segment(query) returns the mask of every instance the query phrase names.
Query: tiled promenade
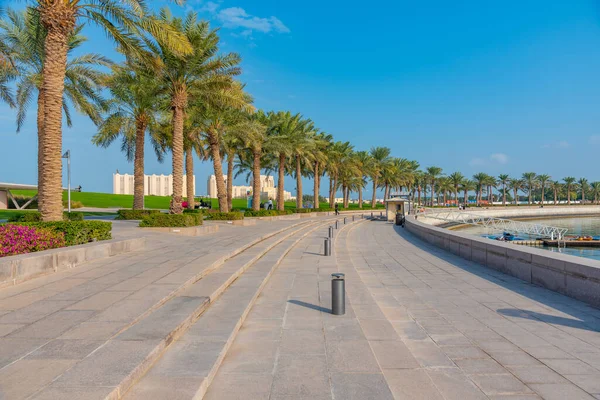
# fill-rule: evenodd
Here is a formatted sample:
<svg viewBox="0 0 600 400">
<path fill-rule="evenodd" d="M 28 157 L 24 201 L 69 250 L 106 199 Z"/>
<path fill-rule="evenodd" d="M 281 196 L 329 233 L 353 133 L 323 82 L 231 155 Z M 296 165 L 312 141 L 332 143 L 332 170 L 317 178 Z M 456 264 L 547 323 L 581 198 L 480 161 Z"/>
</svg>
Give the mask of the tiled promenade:
<svg viewBox="0 0 600 400">
<path fill-rule="evenodd" d="M 247 399 L 362 399 L 600 399 L 600 311 L 585 304 L 466 261 L 420 242 L 402 229 L 383 222 L 362 221 L 344 226 L 336 236 L 334 257 L 321 256 L 328 223 L 324 217 L 307 220 L 277 221 L 246 227 L 224 227 L 218 234 L 189 238 L 154 234 L 148 239 L 154 249 L 106 259 L 0 291 L 0 399 L 183 399 L 202 398 L 214 400 Z M 346 316 L 330 315 L 330 274 L 338 271 L 345 272 L 347 281 Z M 161 342 L 160 354 L 136 374 L 135 366 Z M 241 245 L 250 244 L 265 235 L 288 228 L 235 256 L 231 253 Z M 217 267 L 215 263 L 228 255 L 234 256 Z M 136 230 L 123 229 L 123 238 Z"/>
<path fill-rule="evenodd" d="M 600 398 L 600 311 L 581 303 L 474 264 L 422 244 L 403 231 L 381 222 L 366 222 L 343 232 L 336 242 L 337 267 L 328 259 L 312 254 L 320 252 L 321 238 L 316 238 L 295 249 L 279 268 L 258 300 L 226 357 L 206 397 L 211 400 L 232 399 L 458 399 L 585 399 Z M 346 274 L 348 298 L 346 317 L 330 316 L 330 273 L 337 269 Z"/>
</svg>

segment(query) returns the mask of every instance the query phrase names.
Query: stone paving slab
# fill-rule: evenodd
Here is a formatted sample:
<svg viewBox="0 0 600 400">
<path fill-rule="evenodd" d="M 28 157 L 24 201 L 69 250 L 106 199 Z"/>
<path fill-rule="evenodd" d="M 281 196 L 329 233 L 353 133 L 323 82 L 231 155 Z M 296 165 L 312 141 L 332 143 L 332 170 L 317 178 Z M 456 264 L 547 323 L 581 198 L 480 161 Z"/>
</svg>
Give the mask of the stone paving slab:
<svg viewBox="0 0 600 400">
<path fill-rule="evenodd" d="M 162 348 L 157 342 L 168 340 L 178 322 L 194 314 L 179 303 L 175 309 L 184 310 L 187 316 L 175 312 L 168 312 L 154 323 L 150 320 L 137 326 L 121 338 L 114 336 L 142 318 L 181 288 L 181 282 L 196 276 L 215 261 L 219 262 L 233 251 L 263 240 L 258 246 L 268 246 L 271 239 L 263 237 L 280 231 L 293 229 L 298 223 L 283 221 L 234 230 L 225 229 L 220 233 L 202 239 L 201 247 L 197 238 L 176 238 L 152 237 L 156 248 L 143 254 L 128 254 L 114 257 L 109 260 L 91 262 L 78 268 L 30 281 L 20 285 L 0 290 L 0 375 L 16 370 L 25 375 L 32 374 L 30 378 L 23 378 L 28 384 L 27 396 L 48 386 L 37 394 L 43 399 L 46 394 L 50 398 L 60 392 L 58 385 L 72 391 L 75 382 L 94 387 L 112 384 L 125 376 L 149 354 Z M 56 374 L 48 381 L 42 372 L 37 380 L 35 368 L 21 368 L 26 363 L 47 363 L 47 360 L 59 362 L 61 358 L 69 361 L 67 368 L 55 367 Z M 0 393 L 16 391 L 11 398 L 26 398 L 20 391 L 21 381 L 13 379 L 0 380 Z M 179 276 L 175 284 L 157 282 L 171 275 Z M 109 358 L 120 349 L 127 362 Z M 191 307 L 199 312 L 199 308 L 207 299 L 202 299 Z M 121 365 L 104 375 L 103 369 L 110 369 L 113 362 Z M 254 255 L 258 254 L 255 249 L 250 249 Z M 105 393 L 94 389 L 93 393 Z M 313 223 L 307 219 L 303 224 Z"/>
</svg>

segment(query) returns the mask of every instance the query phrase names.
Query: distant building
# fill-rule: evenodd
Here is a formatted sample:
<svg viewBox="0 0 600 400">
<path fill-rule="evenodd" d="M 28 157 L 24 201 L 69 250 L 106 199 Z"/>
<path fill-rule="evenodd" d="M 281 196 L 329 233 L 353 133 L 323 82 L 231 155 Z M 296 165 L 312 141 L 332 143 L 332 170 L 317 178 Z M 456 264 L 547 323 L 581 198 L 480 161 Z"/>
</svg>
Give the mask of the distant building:
<svg viewBox="0 0 600 400">
<path fill-rule="evenodd" d="M 274 200 L 277 198 L 277 188 L 275 185 L 273 176 L 260 175 L 261 187 L 261 200 L 267 200 L 270 198 Z M 250 194 L 251 196 L 253 190 L 252 186 L 232 186 L 232 198 L 246 198 Z M 217 198 L 217 188 L 215 175 L 211 175 L 208 179 L 207 184 L 207 192 L 209 198 Z M 284 201 L 295 199 L 290 192 L 284 190 Z M 225 183 L 227 186 L 227 175 L 224 175 Z"/>
<path fill-rule="evenodd" d="M 173 180 L 172 175 L 159 175 L 144 175 L 144 195 L 165 196 L 171 196 L 173 192 Z M 113 194 L 123 194 L 134 195 L 134 175 L 126 174 L 122 174 L 118 173 L 113 174 Z M 186 177 L 184 174 L 183 181 L 183 196 L 187 196 L 187 188 Z M 195 192 L 195 177 L 194 175 L 194 194 Z"/>
</svg>

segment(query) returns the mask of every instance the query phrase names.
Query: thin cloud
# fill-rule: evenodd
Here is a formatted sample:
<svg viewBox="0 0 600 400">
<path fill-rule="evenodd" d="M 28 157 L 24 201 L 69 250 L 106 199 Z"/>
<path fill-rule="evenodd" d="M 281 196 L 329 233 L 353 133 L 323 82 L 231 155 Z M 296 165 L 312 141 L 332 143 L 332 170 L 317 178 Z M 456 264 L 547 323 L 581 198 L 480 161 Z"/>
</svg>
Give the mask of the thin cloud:
<svg viewBox="0 0 600 400">
<path fill-rule="evenodd" d="M 508 157 L 506 154 L 500 153 L 495 153 L 490 156 L 490 160 L 493 161 L 494 161 L 500 164 L 504 164 L 508 163 Z"/>
<path fill-rule="evenodd" d="M 600 144 L 600 135 L 593 135 L 589 137 L 589 143 L 595 145 Z"/>
<path fill-rule="evenodd" d="M 542 148 L 548 149 L 552 148 L 553 149 L 565 149 L 570 147 L 570 143 L 566 141 L 557 141 L 559 142 L 548 143 L 543 145 Z"/>
<path fill-rule="evenodd" d="M 488 165 L 493 163 L 496 164 L 501 164 L 503 165 L 509 163 L 509 158 L 506 154 L 502 153 L 493 153 L 488 158 L 484 158 L 478 157 L 474 158 L 469 162 L 469 166 L 483 166 Z"/>
<path fill-rule="evenodd" d="M 216 18 L 222 23 L 225 28 L 234 29 L 244 29 L 246 36 L 248 31 L 252 32 L 256 31 L 264 33 L 269 33 L 273 32 L 280 33 L 290 33 L 289 28 L 279 19 L 273 16 L 266 18 L 259 17 L 248 14 L 242 7 L 230 7 L 221 10 L 216 13 Z"/>
</svg>

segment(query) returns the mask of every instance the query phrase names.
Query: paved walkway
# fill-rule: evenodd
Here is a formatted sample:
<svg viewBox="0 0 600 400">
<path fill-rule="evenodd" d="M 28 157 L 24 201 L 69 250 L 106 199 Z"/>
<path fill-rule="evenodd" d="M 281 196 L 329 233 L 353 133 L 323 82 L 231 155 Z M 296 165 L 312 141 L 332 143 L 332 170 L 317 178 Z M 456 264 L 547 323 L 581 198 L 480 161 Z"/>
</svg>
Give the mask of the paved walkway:
<svg viewBox="0 0 600 400">
<path fill-rule="evenodd" d="M 254 226 L 238 227 L 223 225 L 218 233 L 197 237 L 183 237 L 175 235 L 147 233 L 147 251 L 125 254 L 89 263 L 71 270 L 36 279 L 0 290 L 0 399 L 19 399 L 34 395 L 69 371 L 76 371 L 89 355 L 106 346 L 107 341 L 130 327 L 183 287 L 208 272 L 223 258 L 233 255 L 236 250 L 257 241 L 262 237 L 307 221 L 291 220 L 260 223 Z M 115 224 L 116 237 L 140 236 L 140 231 L 124 222 Z M 121 350 L 121 358 L 139 356 L 144 350 L 132 342 Z M 124 365 L 114 353 L 114 359 L 109 357 L 101 361 L 114 364 L 115 372 Z M 255 248 L 247 253 L 257 254 Z M 98 388 L 98 399 L 103 391 Z M 73 393 L 70 398 L 79 398 Z"/>
<path fill-rule="evenodd" d="M 585 304 L 469 262 L 424 244 L 403 230 L 381 222 L 366 222 L 346 230 L 336 239 L 336 258 L 319 257 L 322 238 L 314 236 L 292 251 L 276 271 L 247 318 L 206 395 L 207 399 L 448 399 L 600 399 L 600 311 Z M 338 269 L 346 274 L 348 298 L 347 314 L 341 318 L 330 315 L 330 274 Z"/>
</svg>

